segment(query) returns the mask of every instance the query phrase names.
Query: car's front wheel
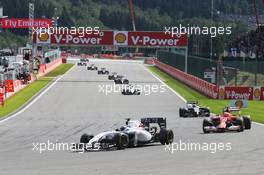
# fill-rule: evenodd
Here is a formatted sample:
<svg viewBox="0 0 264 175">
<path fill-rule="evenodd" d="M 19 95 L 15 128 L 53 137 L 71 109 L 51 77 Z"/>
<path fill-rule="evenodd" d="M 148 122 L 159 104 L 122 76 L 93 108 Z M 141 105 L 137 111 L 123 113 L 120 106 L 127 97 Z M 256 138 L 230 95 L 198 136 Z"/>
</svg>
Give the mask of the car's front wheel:
<svg viewBox="0 0 264 175">
<path fill-rule="evenodd" d="M 205 133 L 209 133 L 211 131 L 206 130 L 206 127 L 209 127 L 213 125 L 206 119 L 204 119 L 203 122 L 203 127 L 202 125 L 203 129 L 204 134 Z"/>
<path fill-rule="evenodd" d="M 243 120 L 246 131 L 248 129 L 251 129 L 251 119 L 248 117 L 243 117 Z"/>
<path fill-rule="evenodd" d="M 80 139 L 80 143 L 85 144 L 89 143 L 89 142 L 94 136 L 86 134 L 83 134 Z"/>
<path fill-rule="evenodd" d="M 128 147 L 129 143 L 129 138 L 127 134 L 117 134 L 116 137 L 116 143 L 117 149 L 124 149 Z"/>
</svg>

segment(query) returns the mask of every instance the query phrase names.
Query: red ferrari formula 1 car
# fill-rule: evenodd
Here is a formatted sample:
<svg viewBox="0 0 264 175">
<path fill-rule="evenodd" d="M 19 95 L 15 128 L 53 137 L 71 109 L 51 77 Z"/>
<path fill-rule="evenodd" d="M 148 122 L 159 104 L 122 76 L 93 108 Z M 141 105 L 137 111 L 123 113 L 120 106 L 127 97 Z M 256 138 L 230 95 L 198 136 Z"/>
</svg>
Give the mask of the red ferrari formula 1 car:
<svg viewBox="0 0 264 175">
<path fill-rule="evenodd" d="M 243 129 L 251 129 L 251 121 L 250 116 L 241 116 L 240 113 L 240 109 L 239 108 L 235 108 L 228 107 L 224 108 L 223 115 L 212 115 L 210 118 L 206 119 L 203 120 L 203 132 L 205 133 L 216 132 L 235 131 L 241 132 L 245 130 Z M 239 114 L 235 114 L 237 111 Z"/>
</svg>

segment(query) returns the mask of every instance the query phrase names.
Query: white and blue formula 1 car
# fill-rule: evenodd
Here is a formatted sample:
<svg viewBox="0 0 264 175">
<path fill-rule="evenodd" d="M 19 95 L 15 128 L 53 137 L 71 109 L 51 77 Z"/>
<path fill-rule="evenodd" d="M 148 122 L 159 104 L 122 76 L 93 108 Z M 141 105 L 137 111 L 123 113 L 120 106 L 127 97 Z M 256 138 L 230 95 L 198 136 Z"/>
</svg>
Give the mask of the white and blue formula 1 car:
<svg viewBox="0 0 264 175">
<path fill-rule="evenodd" d="M 80 139 L 80 143 L 85 146 L 87 151 L 92 150 L 105 150 L 120 149 L 124 149 L 130 147 L 136 147 L 142 145 L 160 142 L 163 145 L 172 143 L 174 138 L 174 134 L 172 130 L 166 128 L 166 118 L 142 118 L 141 121 L 127 119 L 126 124 L 120 128 L 112 131 L 108 131 L 100 133 L 94 136 L 86 134 L 83 134 Z"/>
</svg>

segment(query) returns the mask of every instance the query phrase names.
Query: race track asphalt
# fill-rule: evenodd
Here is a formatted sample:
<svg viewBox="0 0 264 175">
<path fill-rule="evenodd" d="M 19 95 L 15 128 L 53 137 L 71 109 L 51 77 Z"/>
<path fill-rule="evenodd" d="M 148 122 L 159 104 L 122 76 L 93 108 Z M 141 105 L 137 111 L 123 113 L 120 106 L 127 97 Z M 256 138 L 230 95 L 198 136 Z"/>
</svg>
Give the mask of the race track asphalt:
<svg viewBox="0 0 264 175">
<path fill-rule="evenodd" d="M 224 133 L 202 134 L 202 118 L 183 119 L 178 117 L 178 109 L 185 104 L 179 97 L 167 88 L 165 92 L 148 95 L 132 96 L 123 96 L 119 93 L 113 93 L 106 95 L 99 91 L 99 85 L 113 85 L 113 81 L 108 81 L 106 76 L 100 76 L 94 71 L 87 71 L 85 67 L 74 67 L 66 74 L 40 98 L 22 113 L 6 121 L 0 123 L 0 175 L 36 175 L 72 174 L 111 175 L 163 174 L 170 175 L 174 174 L 187 175 L 204 175 L 208 174 L 221 175 L 259 175 L 264 174 L 264 127 L 253 123 L 252 130 L 239 133 Z M 33 143 L 61 142 L 66 143 L 79 142 L 80 135 L 84 133 L 91 133 L 96 134 L 103 131 L 120 127 L 127 117 L 138 119 L 142 117 L 166 117 L 168 127 L 174 130 L 175 139 L 175 152 L 165 151 L 165 147 L 159 144 L 131 149 L 105 152 L 90 152 L 80 153 L 69 151 L 45 151 L 40 153 L 33 149 Z M 97 62 L 93 62 L 99 67 L 105 67 L 110 70 L 125 75 L 133 84 L 152 85 L 163 85 L 148 72 L 141 63 L 113 62 L 103 61 Z M 210 150 L 176 150 L 180 143 L 189 143 L 210 144 Z M 218 150 L 214 154 L 214 145 L 219 143 L 230 144 L 232 150 Z"/>
</svg>

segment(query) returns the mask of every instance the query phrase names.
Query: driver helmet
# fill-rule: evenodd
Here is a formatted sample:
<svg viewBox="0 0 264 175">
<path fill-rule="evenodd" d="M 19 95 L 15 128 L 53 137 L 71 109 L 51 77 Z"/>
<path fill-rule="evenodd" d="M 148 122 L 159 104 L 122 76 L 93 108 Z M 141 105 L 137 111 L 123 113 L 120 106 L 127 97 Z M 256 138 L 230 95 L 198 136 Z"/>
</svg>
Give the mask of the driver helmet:
<svg viewBox="0 0 264 175">
<path fill-rule="evenodd" d="M 192 104 L 187 104 L 187 108 L 189 109 L 193 108 Z"/>
<path fill-rule="evenodd" d="M 229 112 L 224 112 L 223 118 L 224 117 L 228 118 L 232 116 L 231 115 Z"/>
</svg>

